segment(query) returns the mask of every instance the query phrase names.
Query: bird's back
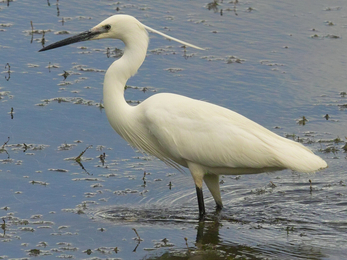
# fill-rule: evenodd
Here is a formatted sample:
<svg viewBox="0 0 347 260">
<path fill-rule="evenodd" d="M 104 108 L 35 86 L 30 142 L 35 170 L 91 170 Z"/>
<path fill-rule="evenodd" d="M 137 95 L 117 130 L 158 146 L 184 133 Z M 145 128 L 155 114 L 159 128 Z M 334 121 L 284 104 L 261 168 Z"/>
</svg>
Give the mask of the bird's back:
<svg viewBox="0 0 347 260">
<path fill-rule="evenodd" d="M 187 161 L 198 163 L 211 171 L 215 168 L 224 169 L 230 169 L 230 173 L 237 172 L 250 173 L 289 168 L 301 172 L 312 172 L 327 167 L 327 163 L 307 148 L 301 144 L 279 136 L 256 123 L 237 113 L 222 107 L 206 102 L 197 100 L 174 94 L 163 93 L 152 96 L 136 107 L 134 114 L 138 115 L 138 121 L 146 131 L 146 146 L 152 146 L 168 160 L 173 161 L 185 167 Z M 137 147 L 141 149 L 146 150 L 142 147 Z"/>
</svg>

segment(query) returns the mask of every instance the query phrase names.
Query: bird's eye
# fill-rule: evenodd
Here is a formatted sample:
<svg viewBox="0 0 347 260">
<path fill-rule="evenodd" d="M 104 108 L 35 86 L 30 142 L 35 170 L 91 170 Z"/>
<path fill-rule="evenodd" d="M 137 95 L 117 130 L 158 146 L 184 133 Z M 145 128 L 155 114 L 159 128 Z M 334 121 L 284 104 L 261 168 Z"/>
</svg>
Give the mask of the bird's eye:
<svg viewBox="0 0 347 260">
<path fill-rule="evenodd" d="M 107 30 L 110 30 L 111 29 L 111 25 L 108 24 L 103 27 Z"/>
</svg>

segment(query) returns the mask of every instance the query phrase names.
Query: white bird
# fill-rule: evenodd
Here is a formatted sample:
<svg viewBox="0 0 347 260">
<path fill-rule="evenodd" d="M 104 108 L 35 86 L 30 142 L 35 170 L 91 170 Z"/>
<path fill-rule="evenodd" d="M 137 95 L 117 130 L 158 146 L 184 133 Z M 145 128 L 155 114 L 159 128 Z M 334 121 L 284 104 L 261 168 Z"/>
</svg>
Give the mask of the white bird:
<svg viewBox="0 0 347 260">
<path fill-rule="evenodd" d="M 124 98 L 124 88 L 128 79 L 136 73 L 145 59 L 149 41 L 147 30 L 161 35 L 167 38 L 193 48 L 202 49 L 196 46 L 177 39 L 155 30 L 143 24 L 133 17 L 128 15 L 113 15 L 88 31 L 52 44 L 39 51 L 43 51 L 82 41 L 108 38 L 119 39 L 125 43 L 124 56 L 112 63 L 105 74 L 103 92 L 104 105 L 107 117 L 111 125 L 118 134 L 134 147 L 148 154 L 155 156 L 170 166 L 182 171 L 181 166 L 189 168 L 196 186 L 200 220 L 204 218 L 205 212 L 202 189 L 204 180 L 219 209 L 223 207 L 219 185 L 219 175 L 230 175 L 251 174 L 289 169 L 301 172 L 313 172 L 327 167 L 327 163 L 301 144 L 282 137 L 270 131 L 241 115 L 228 109 L 206 102 L 189 98 L 181 95 L 167 93 L 155 94 L 136 106 L 129 106 Z"/>
</svg>

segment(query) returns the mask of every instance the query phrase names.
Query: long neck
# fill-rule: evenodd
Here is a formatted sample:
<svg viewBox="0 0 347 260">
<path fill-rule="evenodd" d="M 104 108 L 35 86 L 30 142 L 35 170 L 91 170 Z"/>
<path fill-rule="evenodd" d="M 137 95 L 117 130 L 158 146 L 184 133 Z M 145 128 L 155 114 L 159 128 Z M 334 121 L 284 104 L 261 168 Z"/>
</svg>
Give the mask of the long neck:
<svg viewBox="0 0 347 260">
<path fill-rule="evenodd" d="M 107 71 L 105 75 L 103 93 L 104 104 L 107 117 L 112 127 L 125 139 L 129 141 L 126 135 L 130 128 L 131 115 L 130 114 L 133 107 L 127 104 L 124 97 L 124 90 L 127 80 L 137 72 L 145 59 L 148 45 L 148 36 L 147 32 L 143 27 L 143 30 L 137 31 L 136 34 L 130 36 L 123 40 L 125 44 L 125 48 L 123 56 L 112 64 Z"/>
</svg>

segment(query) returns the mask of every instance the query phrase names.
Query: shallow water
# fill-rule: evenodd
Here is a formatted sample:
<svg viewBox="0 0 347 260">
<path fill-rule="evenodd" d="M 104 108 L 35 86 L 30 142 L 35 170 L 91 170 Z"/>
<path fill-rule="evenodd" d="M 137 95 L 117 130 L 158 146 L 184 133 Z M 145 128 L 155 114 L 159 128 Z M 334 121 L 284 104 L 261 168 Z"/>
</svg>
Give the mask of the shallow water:
<svg viewBox="0 0 347 260">
<path fill-rule="evenodd" d="M 347 251 L 347 192 L 345 141 L 347 97 L 346 50 L 347 6 L 345 1 L 296 1 L 252 1 L 224 2 L 215 7 L 203 1 L 171 1 L 147 3 L 142 1 L 113 2 L 107 1 L 43 1 L 39 3 L 24 1 L 0 1 L 0 89 L 0 215 L 5 224 L 1 226 L 0 259 L 40 258 L 109 259 L 275 259 L 343 259 Z M 189 173 L 183 174 L 167 167 L 155 158 L 147 157 L 129 147 L 110 127 L 102 107 L 102 84 L 104 73 L 117 54 L 112 50 L 123 48 L 122 42 L 110 40 L 86 42 L 42 53 L 37 52 L 42 46 L 43 30 L 46 45 L 93 26 L 114 13 L 125 13 L 135 16 L 144 24 L 207 49 L 200 51 L 188 48 L 185 54 L 180 45 L 152 34 L 147 58 L 137 75 L 127 83 L 133 87 L 126 89 L 126 99 L 136 104 L 157 92 L 173 92 L 218 104 L 238 112 L 283 136 L 299 140 L 328 162 L 329 169 L 310 175 L 285 171 L 267 174 L 222 177 L 221 191 L 225 208 L 220 212 L 215 212 L 213 199 L 206 190 L 207 221 L 199 224 L 194 184 Z M 304 126 L 297 123 L 304 115 L 308 120 Z M 87 148 L 79 164 L 75 159 Z"/>
</svg>

